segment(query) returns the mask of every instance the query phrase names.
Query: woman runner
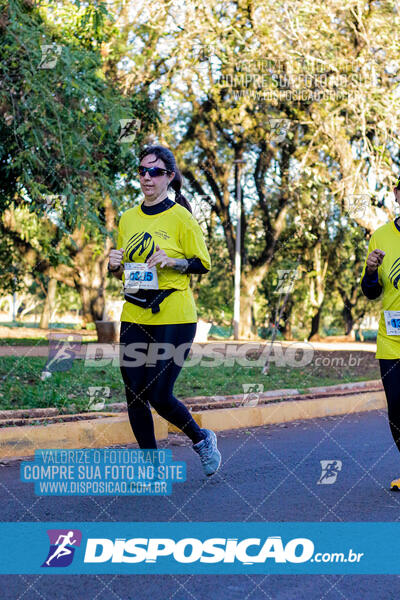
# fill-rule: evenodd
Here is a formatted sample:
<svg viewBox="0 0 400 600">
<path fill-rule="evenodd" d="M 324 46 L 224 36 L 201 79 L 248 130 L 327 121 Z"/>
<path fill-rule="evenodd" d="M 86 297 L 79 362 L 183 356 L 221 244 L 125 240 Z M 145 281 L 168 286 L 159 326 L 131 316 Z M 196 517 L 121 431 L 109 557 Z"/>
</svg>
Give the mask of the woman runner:
<svg viewBox="0 0 400 600">
<path fill-rule="evenodd" d="M 125 284 L 125 263 L 145 263 L 145 271 L 130 271 L 131 289 L 125 288 L 125 301 L 121 316 L 120 344 L 124 350 L 120 368 L 125 387 L 129 419 L 134 435 L 141 449 L 157 449 L 151 407 L 191 438 L 193 449 L 199 454 L 204 472 L 208 476 L 213 475 L 222 463 L 215 432 L 199 427 L 184 404 L 173 395 L 174 383 L 188 354 L 195 335 L 197 324 L 196 307 L 190 285 L 190 273 L 206 273 L 211 267 L 210 257 L 199 225 L 191 213 L 190 205 L 181 193 L 182 178 L 172 151 L 162 146 L 149 146 L 140 153 L 139 180 L 145 201 L 122 214 L 119 223 L 117 248 L 110 251 L 108 269 Z M 171 186 L 175 192 L 175 202 L 168 198 L 167 191 Z M 130 343 L 143 351 L 135 350 L 134 357 L 129 349 Z M 144 348 L 145 360 L 137 361 L 138 355 L 142 355 Z M 154 289 L 145 289 L 143 285 L 154 285 Z M 156 272 L 158 282 L 153 284 Z"/>
<path fill-rule="evenodd" d="M 378 228 L 372 235 L 369 242 L 368 253 L 362 274 L 361 288 L 364 294 L 368 299 L 376 299 L 382 294 L 382 309 L 377 338 L 377 350 L 376 357 L 379 361 L 382 381 L 387 401 L 389 424 L 394 441 L 400 452 L 400 313 L 396 314 L 400 309 L 400 217 Z M 400 204 L 400 178 L 393 190 L 396 201 Z M 392 481 L 390 490 L 400 491 L 400 478 Z"/>
</svg>

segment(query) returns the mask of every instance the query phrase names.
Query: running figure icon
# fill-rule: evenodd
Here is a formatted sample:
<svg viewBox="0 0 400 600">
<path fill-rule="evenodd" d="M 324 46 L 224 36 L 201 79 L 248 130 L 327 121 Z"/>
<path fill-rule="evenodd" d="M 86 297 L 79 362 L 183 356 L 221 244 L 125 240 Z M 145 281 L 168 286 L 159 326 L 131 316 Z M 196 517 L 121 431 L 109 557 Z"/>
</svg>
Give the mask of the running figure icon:
<svg viewBox="0 0 400 600">
<path fill-rule="evenodd" d="M 55 558 L 60 558 L 66 555 L 71 554 L 71 550 L 65 546 L 72 545 L 78 541 L 73 539 L 72 540 L 74 534 L 73 531 L 69 531 L 67 535 L 60 535 L 55 543 L 58 547 L 53 554 L 46 562 L 47 565 L 50 566 L 50 562 Z M 60 543 L 61 538 L 64 540 Z"/>
<path fill-rule="evenodd" d="M 334 460 L 330 461 L 326 460 L 322 460 L 320 461 L 322 472 L 320 478 L 316 484 L 332 484 L 336 481 L 338 474 L 342 468 L 342 461 L 338 460 Z"/>
</svg>

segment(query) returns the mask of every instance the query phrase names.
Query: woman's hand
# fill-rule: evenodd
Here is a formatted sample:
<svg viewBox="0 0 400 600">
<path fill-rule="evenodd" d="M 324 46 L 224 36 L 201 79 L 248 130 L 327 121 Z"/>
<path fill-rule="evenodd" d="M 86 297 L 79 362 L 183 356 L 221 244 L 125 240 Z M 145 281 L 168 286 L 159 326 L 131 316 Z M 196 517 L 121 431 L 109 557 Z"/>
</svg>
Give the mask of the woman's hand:
<svg viewBox="0 0 400 600">
<path fill-rule="evenodd" d="M 382 264 L 383 259 L 385 255 L 385 252 L 379 249 L 376 249 L 371 252 L 367 258 L 366 265 L 368 273 L 371 274 L 376 271 L 378 267 Z"/>
<path fill-rule="evenodd" d="M 167 256 L 164 250 L 160 249 L 157 243 L 155 253 L 147 259 L 146 263 L 150 269 L 158 264 L 163 268 L 164 266 L 171 267 L 174 265 L 175 261 L 174 259 Z"/>
<path fill-rule="evenodd" d="M 109 260 L 109 265 L 111 269 L 116 269 L 117 267 L 121 267 L 122 257 L 123 259 L 124 249 L 122 248 L 119 250 L 113 249 L 110 251 Z"/>
</svg>

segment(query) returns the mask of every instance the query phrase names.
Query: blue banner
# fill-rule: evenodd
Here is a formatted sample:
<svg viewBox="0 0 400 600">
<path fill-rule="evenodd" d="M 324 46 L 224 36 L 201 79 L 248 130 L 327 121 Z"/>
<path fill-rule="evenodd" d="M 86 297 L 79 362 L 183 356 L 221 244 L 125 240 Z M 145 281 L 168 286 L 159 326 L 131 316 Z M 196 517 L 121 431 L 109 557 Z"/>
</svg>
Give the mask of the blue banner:
<svg viewBox="0 0 400 600">
<path fill-rule="evenodd" d="M 355 522 L 347 523 L 319 522 L 119 522 L 24 522 L 0 522 L 1 545 L 0 574 L 230 574 L 400 574 L 400 522 Z"/>
</svg>

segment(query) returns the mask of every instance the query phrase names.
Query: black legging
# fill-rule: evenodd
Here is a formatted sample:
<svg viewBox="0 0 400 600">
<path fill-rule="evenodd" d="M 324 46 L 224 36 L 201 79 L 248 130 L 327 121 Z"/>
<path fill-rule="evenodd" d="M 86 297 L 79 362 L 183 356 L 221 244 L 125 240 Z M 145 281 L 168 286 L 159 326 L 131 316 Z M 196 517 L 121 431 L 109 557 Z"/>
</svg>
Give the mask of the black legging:
<svg viewBox="0 0 400 600">
<path fill-rule="evenodd" d="M 382 381 L 387 399 L 389 423 L 393 438 L 397 447 L 400 452 L 400 359 L 379 359 L 380 368 Z"/>
<path fill-rule="evenodd" d="M 173 394 L 173 387 L 176 379 L 181 369 L 183 360 L 175 362 L 173 358 L 157 360 L 156 365 L 151 365 L 127 366 L 129 359 L 133 361 L 131 352 L 125 353 L 125 347 L 121 346 L 122 363 L 120 367 L 125 387 L 130 424 L 136 439 L 141 449 L 157 449 L 152 415 L 150 405 L 165 419 L 180 429 L 195 443 L 204 439 L 204 435 L 186 407 Z M 175 348 L 181 344 L 187 344 L 187 349 L 182 353 L 185 360 L 196 332 L 197 323 L 191 323 L 160 325 L 145 325 L 121 321 L 120 343 L 125 345 L 139 343 L 171 343 Z M 141 349 L 136 352 L 147 354 L 147 350 Z"/>
</svg>

